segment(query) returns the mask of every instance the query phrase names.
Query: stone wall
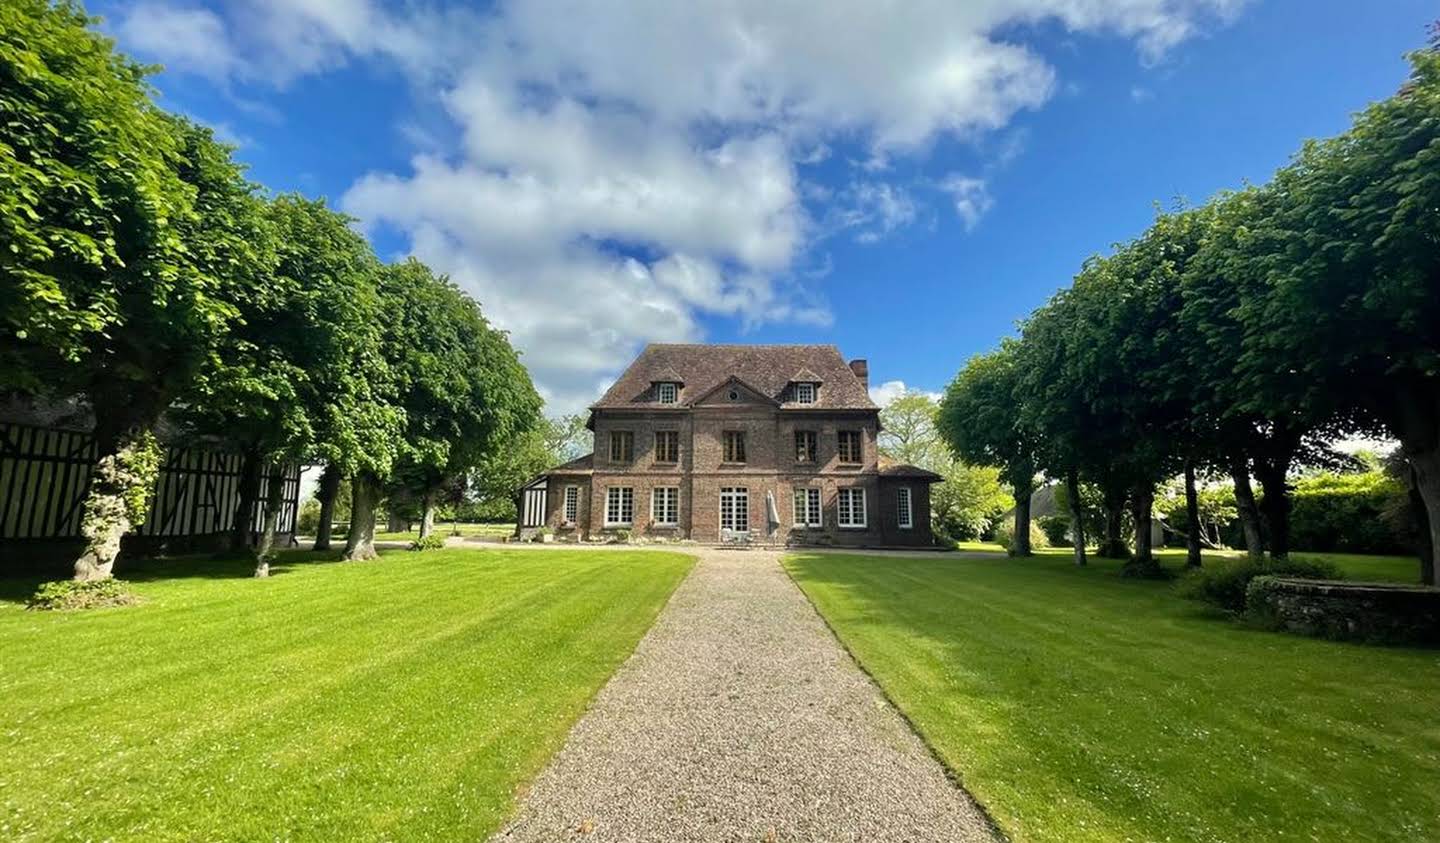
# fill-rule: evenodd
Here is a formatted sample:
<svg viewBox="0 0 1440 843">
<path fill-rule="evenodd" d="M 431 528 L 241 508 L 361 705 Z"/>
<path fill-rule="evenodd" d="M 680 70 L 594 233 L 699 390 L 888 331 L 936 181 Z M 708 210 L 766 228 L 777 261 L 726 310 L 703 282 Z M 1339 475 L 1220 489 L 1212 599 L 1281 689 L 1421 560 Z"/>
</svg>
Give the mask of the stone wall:
<svg viewBox="0 0 1440 843">
<path fill-rule="evenodd" d="M 1246 593 L 1246 613 L 1248 618 L 1265 626 L 1319 637 L 1377 643 L 1440 645 L 1440 589 L 1420 586 L 1311 580 L 1262 575 L 1251 581 Z"/>
</svg>

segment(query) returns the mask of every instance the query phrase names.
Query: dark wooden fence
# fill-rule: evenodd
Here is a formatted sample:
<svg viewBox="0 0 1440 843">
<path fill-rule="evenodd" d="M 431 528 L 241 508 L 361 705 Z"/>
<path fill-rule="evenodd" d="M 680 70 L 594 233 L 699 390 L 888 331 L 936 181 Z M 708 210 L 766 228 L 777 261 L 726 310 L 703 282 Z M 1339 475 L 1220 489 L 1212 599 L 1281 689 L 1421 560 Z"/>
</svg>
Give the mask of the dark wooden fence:
<svg viewBox="0 0 1440 843">
<path fill-rule="evenodd" d="M 79 538 L 81 512 L 96 454 L 92 437 L 85 433 L 0 422 L 0 539 L 14 540 Z M 212 535 L 230 531 L 238 504 L 243 461 L 241 455 L 194 448 L 166 448 L 148 518 L 133 534 L 156 538 Z M 300 465 L 285 465 L 279 533 L 293 533 L 298 509 Z M 260 531 L 269 472 L 265 473 L 250 521 L 254 532 Z"/>
</svg>

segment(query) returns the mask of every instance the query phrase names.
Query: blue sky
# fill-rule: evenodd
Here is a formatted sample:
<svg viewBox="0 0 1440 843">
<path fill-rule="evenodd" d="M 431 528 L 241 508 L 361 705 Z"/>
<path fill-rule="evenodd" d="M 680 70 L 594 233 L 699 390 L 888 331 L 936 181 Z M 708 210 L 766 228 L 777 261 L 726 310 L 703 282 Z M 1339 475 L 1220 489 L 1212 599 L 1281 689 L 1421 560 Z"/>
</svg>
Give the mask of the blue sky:
<svg viewBox="0 0 1440 843">
<path fill-rule="evenodd" d="M 326 197 L 357 217 L 383 257 L 415 253 L 471 290 L 521 349 L 554 412 L 584 407 L 645 341 L 830 342 L 871 361 L 872 380 L 938 391 L 970 355 L 987 349 L 1073 274 L 1085 257 L 1142 230 L 1155 205 L 1266 179 L 1306 138 L 1336 133 L 1364 104 L 1391 93 L 1406 74 L 1402 54 L 1423 42 L 1425 24 L 1440 14 L 1433 2 L 1386 0 L 1357 13 L 1354 3 L 1283 0 L 990 0 L 967 4 L 919 0 L 886 8 L 880 3 L 669 2 L 575 3 L 558 12 L 547 0 L 479 7 L 418 0 L 400 6 L 376 0 L 112 0 L 90 4 L 125 50 L 168 68 L 154 79 L 166 105 L 216 126 L 266 187 Z"/>
</svg>

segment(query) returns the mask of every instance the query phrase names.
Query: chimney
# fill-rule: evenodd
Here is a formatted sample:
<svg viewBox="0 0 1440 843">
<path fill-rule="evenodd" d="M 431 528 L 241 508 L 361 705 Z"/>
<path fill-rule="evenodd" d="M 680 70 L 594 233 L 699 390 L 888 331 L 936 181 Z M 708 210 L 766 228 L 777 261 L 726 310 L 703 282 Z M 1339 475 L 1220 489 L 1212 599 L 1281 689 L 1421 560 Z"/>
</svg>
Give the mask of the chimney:
<svg viewBox="0 0 1440 843">
<path fill-rule="evenodd" d="M 861 382 L 862 386 L 868 390 L 868 365 L 866 359 L 856 359 L 849 362 L 849 367 L 851 370 Z"/>
</svg>

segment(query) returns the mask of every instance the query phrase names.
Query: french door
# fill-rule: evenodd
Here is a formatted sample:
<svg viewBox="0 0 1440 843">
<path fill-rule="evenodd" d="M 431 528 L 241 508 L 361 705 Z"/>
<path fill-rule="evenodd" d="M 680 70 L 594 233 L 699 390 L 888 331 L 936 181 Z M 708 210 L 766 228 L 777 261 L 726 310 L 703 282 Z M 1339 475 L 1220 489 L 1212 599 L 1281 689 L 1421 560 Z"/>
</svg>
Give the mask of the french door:
<svg viewBox="0 0 1440 843">
<path fill-rule="evenodd" d="M 748 489 L 743 487 L 722 487 L 720 497 L 720 526 L 722 531 L 739 532 L 748 532 L 749 528 L 748 513 Z"/>
</svg>

